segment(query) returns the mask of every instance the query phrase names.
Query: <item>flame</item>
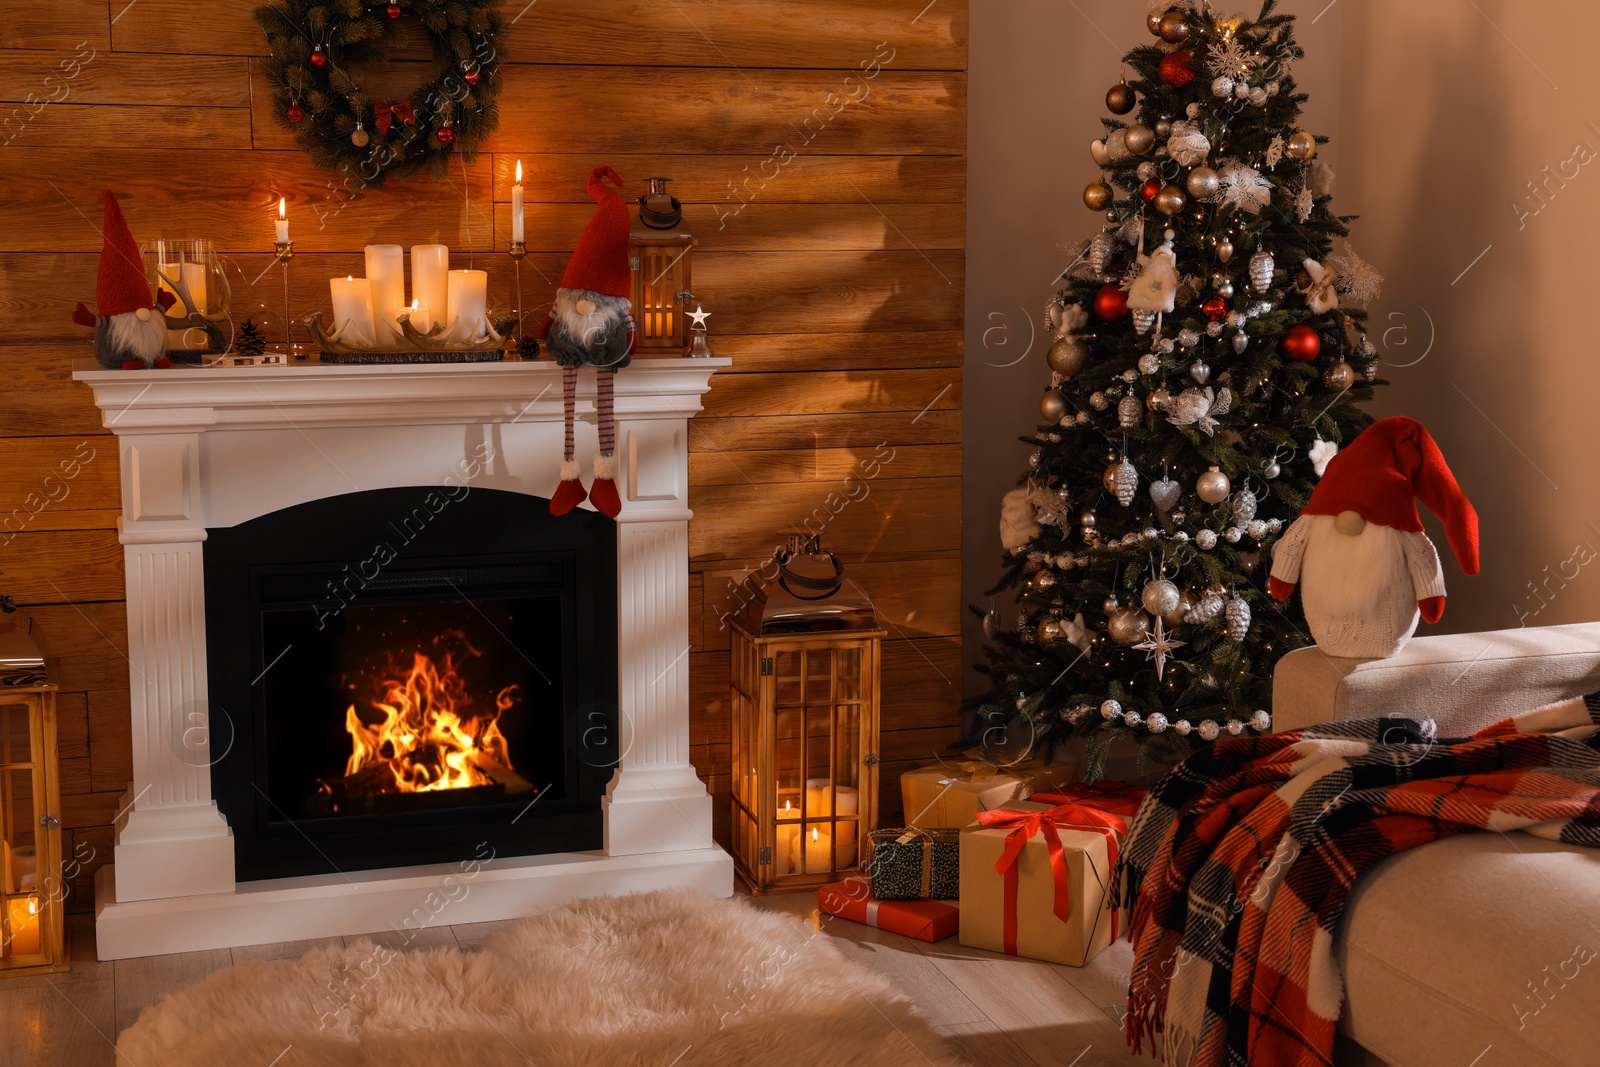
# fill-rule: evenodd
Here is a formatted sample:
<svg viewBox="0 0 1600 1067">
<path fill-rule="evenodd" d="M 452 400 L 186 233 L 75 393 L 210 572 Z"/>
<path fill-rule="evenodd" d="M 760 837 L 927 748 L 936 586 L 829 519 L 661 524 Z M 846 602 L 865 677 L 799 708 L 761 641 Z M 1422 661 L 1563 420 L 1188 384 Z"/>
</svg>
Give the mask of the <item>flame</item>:
<svg viewBox="0 0 1600 1067">
<path fill-rule="evenodd" d="M 498 725 L 498 718 L 517 701 L 515 684 L 498 691 L 493 712 L 476 717 L 467 710 L 471 702 L 453 657 L 446 653 L 441 667 L 423 652 L 416 652 L 405 678 L 384 680 L 385 695 L 371 704 L 384 718 L 373 726 L 363 721 L 353 704 L 347 709 L 346 727 L 354 746 L 345 771 L 347 777 L 376 766 L 392 775 L 393 787 L 380 792 L 424 792 L 492 785 L 496 782 L 489 770 L 511 771 L 507 742 Z"/>
<path fill-rule="evenodd" d="M 523 180 L 522 173 L 522 164 L 519 158 L 516 163 L 515 178 L 516 183 L 520 184 Z"/>
</svg>

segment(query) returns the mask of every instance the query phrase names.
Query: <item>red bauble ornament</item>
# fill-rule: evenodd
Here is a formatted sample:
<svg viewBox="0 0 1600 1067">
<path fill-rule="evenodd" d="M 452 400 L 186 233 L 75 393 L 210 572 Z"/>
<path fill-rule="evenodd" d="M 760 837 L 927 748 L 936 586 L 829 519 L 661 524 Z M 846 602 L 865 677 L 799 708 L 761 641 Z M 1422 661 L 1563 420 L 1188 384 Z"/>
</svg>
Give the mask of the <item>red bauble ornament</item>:
<svg viewBox="0 0 1600 1067">
<path fill-rule="evenodd" d="M 470 70 L 463 73 L 463 78 L 466 83 L 471 86 L 475 86 L 479 84 L 480 80 L 480 73 L 475 70 Z"/>
<path fill-rule="evenodd" d="M 1321 339 L 1316 330 L 1309 325 L 1299 324 L 1290 328 L 1279 343 L 1280 352 L 1288 359 L 1301 362 L 1312 362 L 1318 357 L 1321 347 Z"/>
<path fill-rule="evenodd" d="M 1163 187 L 1161 181 L 1155 178 L 1151 178 L 1140 187 L 1139 194 L 1144 203 L 1148 204 L 1152 202 L 1155 196 L 1160 192 Z"/>
<path fill-rule="evenodd" d="M 1226 318 L 1228 311 L 1228 306 L 1226 301 L 1218 296 L 1205 302 L 1202 306 L 1202 311 L 1210 322 L 1221 322 Z"/>
<path fill-rule="evenodd" d="M 1181 88 L 1194 79 L 1195 73 L 1188 63 L 1194 58 L 1190 52 L 1181 50 L 1170 53 L 1163 58 L 1158 69 L 1158 76 L 1163 83 L 1175 88 Z"/>
<path fill-rule="evenodd" d="M 438 140 L 442 143 L 448 144 L 454 140 L 455 136 L 453 129 L 449 127 L 441 127 L 436 133 Z"/>
<path fill-rule="evenodd" d="M 310 57 L 310 62 L 314 65 L 320 67 L 325 66 L 327 62 L 327 56 L 323 53 L 319 47 L 313 51 Z"/>
<path fill-rule="evenodd" d="M 386 10 L 387 16 L 392 19 L 398 19 L 402 12 L 399 4 L 392 3 L 387 5 Z"/>
<path fill-rule="evenodd" d="M 1094 311 L 1099 319 L 1109 322 L 1124 318 L 1128 313 L 1128 295 L 1116 283 L 1108 283 L 1099 290 L 1094 299 Z"/>
<path fill-rule="evenodd" d="M 306 116 L 306 111 L 300 104 L 296 103 L 291 105 L 286 112 L 286 117 L 291 124 L 298 124 L 304 120 Z"/>
</svg>

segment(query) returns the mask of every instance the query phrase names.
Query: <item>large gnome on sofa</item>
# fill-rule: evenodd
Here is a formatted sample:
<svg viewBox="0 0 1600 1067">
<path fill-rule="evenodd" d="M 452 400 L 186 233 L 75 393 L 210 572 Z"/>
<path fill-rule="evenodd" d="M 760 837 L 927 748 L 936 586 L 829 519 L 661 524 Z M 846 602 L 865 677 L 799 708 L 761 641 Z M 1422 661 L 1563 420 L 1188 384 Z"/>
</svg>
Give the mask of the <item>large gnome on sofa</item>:
<svg viewBox="0 0 1600 1067">
<path fill-rule="evenodd" d="M 1443 615 L 1445 588 L 1438 553 L 1424 532 L 1414 501 L 1421 500 L 1444 524 L 1447 538 L 1464 573 L 1474 576 L 1479 570 L 1478 516 L 1458 485 L 1435 442 L 1421 424 L 1407 417 L 1390 417 L 1372 424 L 1330 460 L 1306 507 L 1275 548 L 1268 590 L 1279 600 L 1287 600 L 1299 583 L 1307 622 L 1318 647 L 1332 657 L 1383 658 L 1398 653 L 1414 632 L 1421 617 L 1432 623 Z"/>
<path fill-rule="evenodd" d="M 157 301 L 153 301 L 141 255 L 113 193 L 104 190 L 103 248 L 99 264 L 96 291 L 97 316 L 79 302 L 72 316 L 74 323 L 96 329 L 94 352 L 98 362 L 108 369 L 141 369 L 172 366 L 167 354 L 168 324 L 163 313 L 176 299 L 163 289 Z"/>
<path fill-rule="evenodd" d="M 586 226 L 563 274 L 552 310 L 540 333 L 563 372 L 565 416 L 565 444 L 559 484 L 548 505 L 553 515 L 564 515 L 588 498 L 599 512 L 615 519 L 622 507 L 616 484 L 615 433 L 613 409 L 613 372 L 628 365 L 636 344 L 636 329 L 631 313 L 631 273 L 629 259 L 630 213 L 620 192 L 605 184 L 606 177 L 620 189 L 622 181 L 610 167 L 597 167 L 588 176 L 587 189 L 599 206 Z M 574 396 L 579 366 L 595 367 L 599 446 L 591 489 L 584 491 L 575 457 Z"/>
</svg>

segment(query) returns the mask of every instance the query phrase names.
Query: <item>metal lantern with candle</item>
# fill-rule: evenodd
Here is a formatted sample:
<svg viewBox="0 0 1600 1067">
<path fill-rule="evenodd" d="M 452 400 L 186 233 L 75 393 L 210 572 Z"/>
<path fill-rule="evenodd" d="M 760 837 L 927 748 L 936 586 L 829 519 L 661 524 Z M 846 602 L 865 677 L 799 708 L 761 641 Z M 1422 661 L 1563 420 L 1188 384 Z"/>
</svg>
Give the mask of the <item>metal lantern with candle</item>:
<svg viewBox="0 0 1600 1067">
<path fill-rule="evenodd" d="M 837 881 L 840 872 L 858 868 L 864 836 L 875 828 L 878 790 L 879 682 L 881 637 L 871 602 L 843 580 L 843 567 L 834 555 L 823 552 L 817 535 L 794 535 L 768 565 L 751 574 L 736 592 L 743 603 L 732 617 L 731 657 L 733 854 L 738 873 L 754 894 L 799 889 Z"/>
<path fill-rule="evenodd" d="M 200 363 L 202 355 L 219 353 L 229 347 L 223 326 L 227 321 L 231 298 L 230 288 L 222 261 L 216 254 L 211 241 L 202 239 L 168 240 L 148 241 L 143 250 L 147 271 L 158 293 L 167 293 L 172 302 L 166 313 L 168 324 L 168 356 L 175 363 Z"/>
<path fill-rule="evenodd" d="M 9 620 L 0 623 L 0 977 L 58 972 L 68 970 L 64 933 L 64 904 L 60 874 L 62 862 L 58 772 L 56 753 L 56 686 L 47 684 L 43 659 L 26 631 Z"/>
<path fill-rule="evenodd" d="M 639 214 L 630 231 L 630 264 L 632 271 L 632 312 L 638 328 L 637 350 L 639 356 L 679 357 L 685 355 L 690 345 L 684 304 L 691 298 L 691 251 L 697 242 L 682 224 L 682 204 L 666 190 L 668 178 L 648 178 L 649 191 L 639 199 Z"/>
</svg>

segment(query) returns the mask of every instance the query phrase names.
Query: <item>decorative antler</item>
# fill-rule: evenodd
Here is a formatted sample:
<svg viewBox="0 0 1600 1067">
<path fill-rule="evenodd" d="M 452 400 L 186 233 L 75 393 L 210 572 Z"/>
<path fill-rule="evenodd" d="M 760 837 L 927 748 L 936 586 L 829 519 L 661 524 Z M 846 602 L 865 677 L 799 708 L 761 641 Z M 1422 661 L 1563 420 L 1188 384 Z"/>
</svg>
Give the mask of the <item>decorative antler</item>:
<svg viewBox="0 0 1600 1067">
<path fill-rule="evenodd" d="M 409 321 L 409 312 L 402 312 L 396 319 L 401 331 L 400 344 L 384 348 L 350 343 L 344 339 L 347 323 L 330 328 L 320 311 L 305 317 L 302 321 L 321 351 L 337 355 L 356 355 L 493 352 L 502 349 L 506 343 L 506 337 L 515 321 L 513 316 L 497 316 L 484 322 L 484 335 L 467 343 L 444 340 L 449 327 L 439 324 L 425 332 L 417 330 Z"/>
</svg>

